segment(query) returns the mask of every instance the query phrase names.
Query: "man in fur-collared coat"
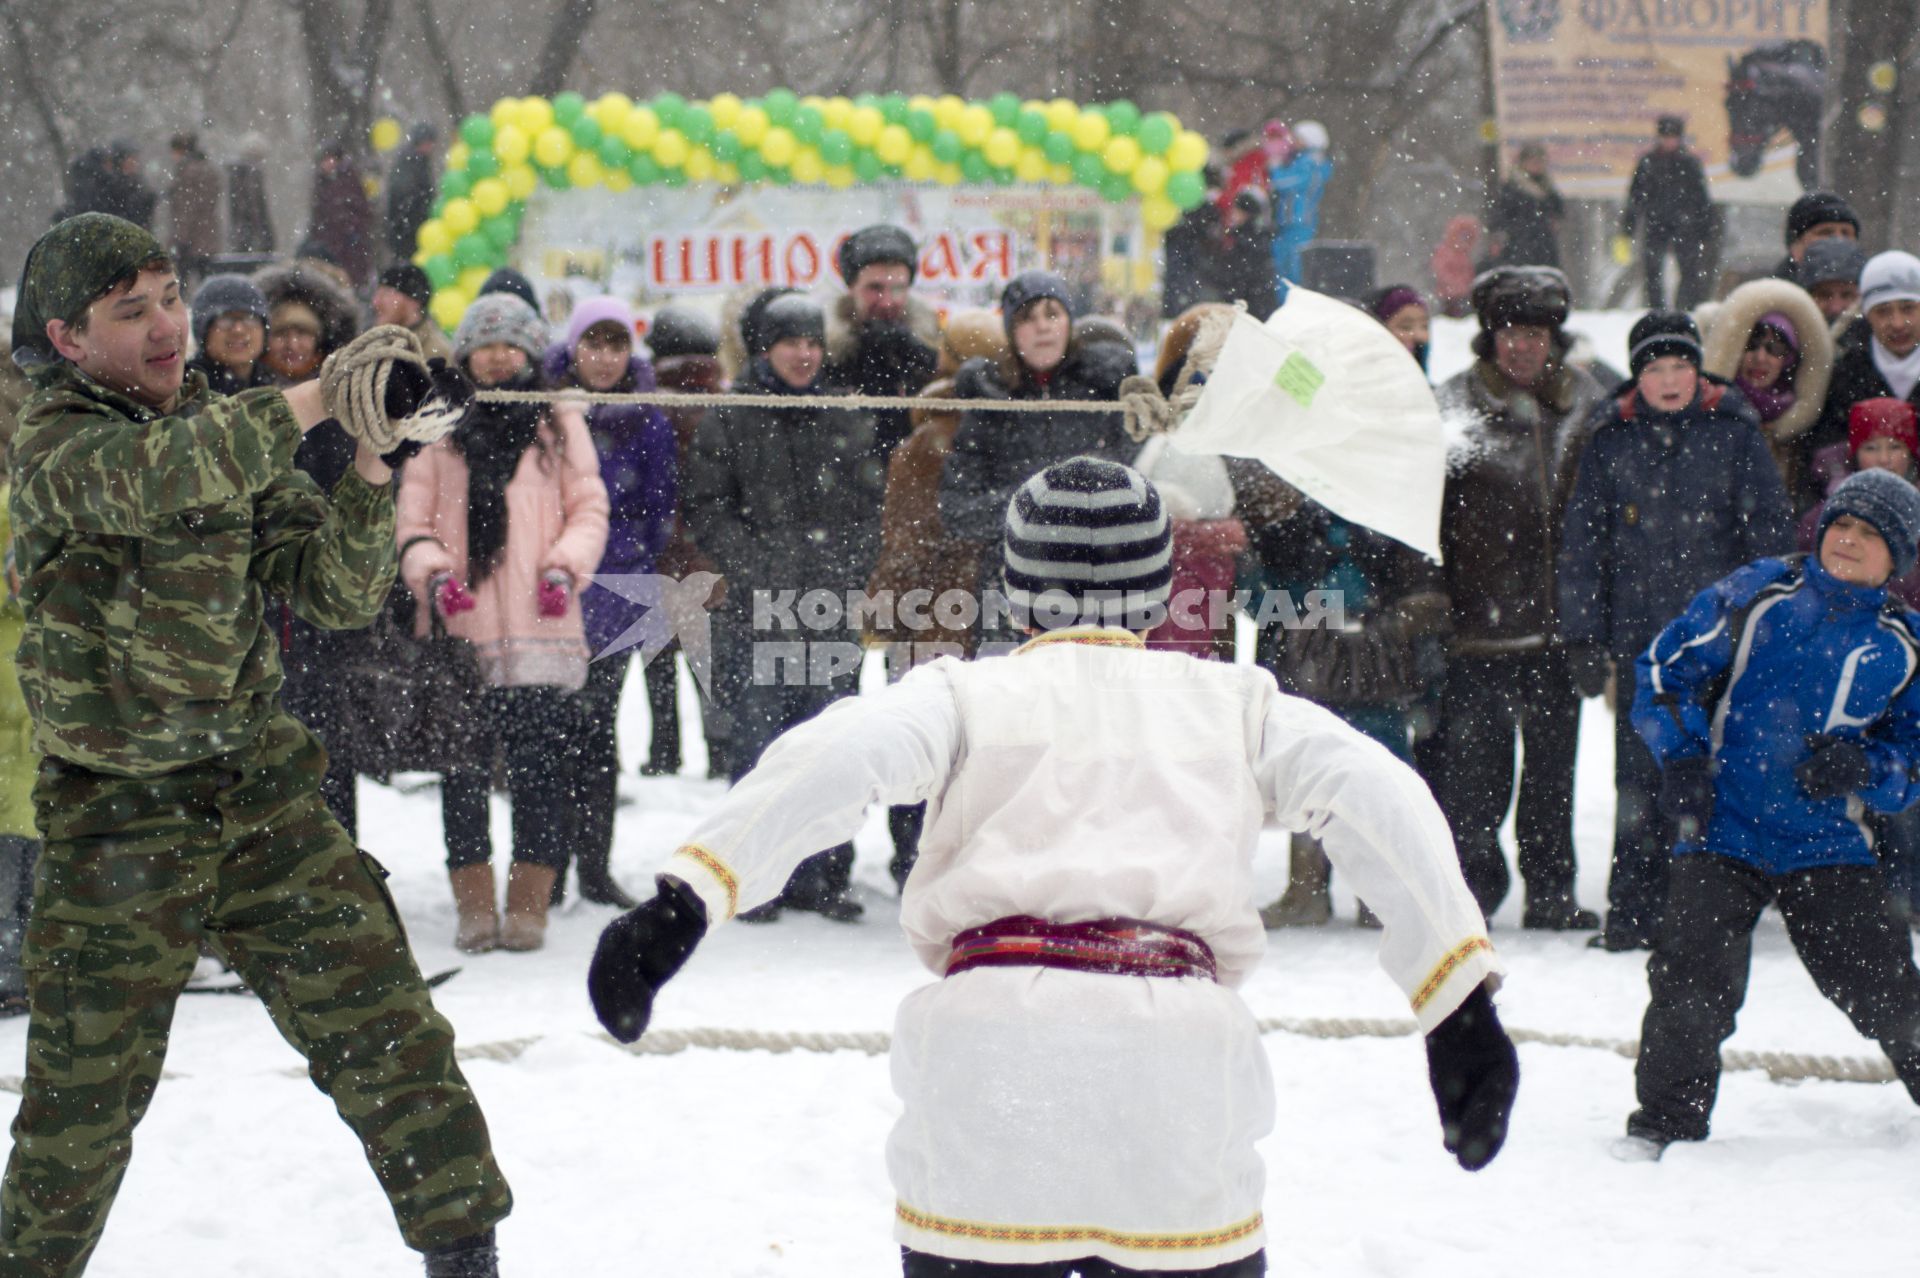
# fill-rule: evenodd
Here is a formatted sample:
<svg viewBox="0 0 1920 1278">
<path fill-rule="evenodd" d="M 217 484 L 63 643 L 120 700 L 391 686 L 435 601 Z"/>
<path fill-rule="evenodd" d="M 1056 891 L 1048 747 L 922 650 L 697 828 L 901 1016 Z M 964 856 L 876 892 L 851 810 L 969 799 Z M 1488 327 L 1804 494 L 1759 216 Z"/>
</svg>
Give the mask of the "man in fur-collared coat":
<svg viewBox="0 0 1920 1278">
<path fill-rule="evenodd" d="M 931 306 L 911 296 L 919 255 L 910 235 L 898 227 L 879 223 L 854 232 L 841 242 L 835 264 L 849 291 L 827 310 L 826 377 L 832 385 L 859 395 L 914 396 L 937 376 L 937 352 L 940 344 L 939 319 Z M 876 414 L 878 450 L 883 459 L 913 431 L 907 410 L 882 410 Z"/>
</svg>

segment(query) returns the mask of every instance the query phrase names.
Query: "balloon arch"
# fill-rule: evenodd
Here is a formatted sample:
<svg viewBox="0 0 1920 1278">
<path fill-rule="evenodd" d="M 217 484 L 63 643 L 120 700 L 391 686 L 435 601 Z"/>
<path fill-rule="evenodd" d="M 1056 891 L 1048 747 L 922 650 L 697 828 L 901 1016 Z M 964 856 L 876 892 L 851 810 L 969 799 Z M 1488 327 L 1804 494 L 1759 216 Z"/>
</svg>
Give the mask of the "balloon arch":
<svg viewBox="0 0 1920 1278">
<path fill-rule="evenodd" d="M 1162 232 L 1205 198 L 1206 141 L 1167 112 L 1143 113 L 1130 101 L 1085 106 L 1063 98 L 1042 102 L 1003 93 L 983 102 L 896 94 L 822 98 L 776 89 L 755 100 L 725 93 L 697 102 L 668 91 L 643 102 L 612 91 L 590 102 L 578 93 L 499 100 L 487 113 L 467 116 L 449 153 L 433 216 L 419 227 L 415 260 L 433 283 L 432 313 L 451 331 L 489 273 L 503 264 L 519 239 L 526 202 L 538 189 L 680 187 L 692 184 L 849 187 L 900 182 L 945 186 L 1048 185 L 1085 187 L 1114 203 L 1138 200 L 1140 221 L 1152 233 Z M 386 119 L 375 126 L 375 146 L 397 142 L 398 126 Z"/>
</svg>

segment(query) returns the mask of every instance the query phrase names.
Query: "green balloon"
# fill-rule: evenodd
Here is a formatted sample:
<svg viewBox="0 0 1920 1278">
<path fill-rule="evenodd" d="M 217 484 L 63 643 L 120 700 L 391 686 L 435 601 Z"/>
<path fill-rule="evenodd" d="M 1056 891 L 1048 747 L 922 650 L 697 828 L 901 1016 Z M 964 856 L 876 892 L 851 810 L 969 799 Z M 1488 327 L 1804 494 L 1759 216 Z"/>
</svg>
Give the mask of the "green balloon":
<svg viewBox="0 0 1920 1278">
<path fill-rule="evenodd" d="M 451 253 L 429 255 L 422 268 L 436 289 L 450 287 L 458 280 L 459 267 Z"/>
<path fill-rule="evenodd" d="M 745 182 L 758 182 L 766 179 L 769 171 L 766 163 L 757 151 L 745 151 L 739 162 L 741 179 Z"/>
<path fill-rule="evenodd" d="M 582 116 L 586 104 L 582 95 L 572 91 L 563 91 L 552 98 L 552 108 L 555 121 L 563 127 L 569 127 Z"/>
<path fill-rule="evenodd" d="M 569 127 L 569 131 L 577 147 L 589 150 L 596 149 L 604 135 L 602 128 L 596 121 L 583 115 L 575 120 Z"/>
<path fill-rule="evenodd" d="M 1156 112 L 1142 120 L 1136 134 L 1143 151 L 1149 155 L 1163 155 L 1171 145 L 1176 135 L 1174 124 L 1165 114 Z"/>
<path fill-rule="evenodd" d="M 500 165 L 497 155 L 490 149 L 472 151 L 466 169 L 469 178 L 475 181 L 490 177 L 497 176 L 500 170 Z"/>
<path fill-rule="evenodd" d="M 471 150 L 477 152 L 491 148 L 494 139 L 495 129 L 492 121 L 487 115 L 475 114 L 465 118 L 460 126 L 460 136 L 468 145 Z"/>
<path fill-rule="evenodd" d="M 669 91 L 657 95 L 653 102 L 652 107 L 662 128 L 679 128 L 687 105 L 684 99 L 676 93 Z"/>
<path fill-rule="evenodd" d="M 942 163 L 958 163 L 966 149 L 958 134 L 951 130 L 942 130 L 936 132 L 932 139 L 931 150 L 936 160 Z"/>
<path fill-rule="evenodd" d="M 968 183 L 980 184 L 991 180 L 992 167 L 979 151 L 968 151 L 960 162 L 964 178 Z"/>
<path fill-rule="evenodd" d="M 436 197 L 431 208 L 431 216 L 437 218 L 443 215 L 445 207 L 448 202 L 450 197 L 443 194 Z"/>
<path fill-rule="evenodd" d="M 516 219 L 507 214 L 503 213 L 483 219 L 480 225 L 480 233 L 486 238 L 496 251 L 504 251 L 512 247 L 519 237 L 519 227 Z"/>
<path fill-rule="evenodd" d="M 690 179 L 682 166 L 665 171 L 663 175 L 663 183 L 670 187 L 685 187 Z"/>
<path fill-rule="evenodd" d="M 1049 162 L 1053 164 L 1069 164 L 1073 162 L 1078 151 L 1073 139 L 1069 134 L 1058 132 L 1048 132 L 1043 143 L 1043 150 Z"/>
<path fill-rule="evenodd" d="M 878 95 L 868 92 L 857 95 L 853 100 L 854 105 L 857 109 L 870 107 L 879 108 L 883 101 Z"/>
<path fill-rule="evenodd" d="M 1024 144 L 1032 146 L 1042 145 L 1048 134 L 1048 126 L 1046 118 L 1042 112 L 1032 109 L 1024 109 L 1018 114 L 1016 127 L 1019 137 Z"/>
<path fill-rule="evenodd" d="M 659 180 L 661 176 L 661 168 L 649 153 L 637 153 L 628 164 L 628 171 L 637 185 L 649 185 Z"/>
<path fill-rule="evenodd" d="M 1078 153 L 1072 162 L 1074 180 L 1080 185 L 1094 188 L 1098 188 L 1107 174 L 1104 163 L 1099 155 L 1090 153 Z"/>
<path fill-rule="evenodd" d="M 463 198 L 470 193 L 473 180 L 465 170 L 449 170 L 442 176 L 441 187 L 441 194 L 448 199 Z"/>
<path fill-rule="evenodd" d="M 853 167 L 857 177 L 866 182 L 876 181 L 882 174 L 883 166 L 877 155 L 862 147 L 857 152 L 853 160 Z"/>
<path fill-rule="evenodd" d="M 890 93 L 883 96 L 880 103 L 880 108 L 887 123 L 894 125 L 905 124 L 909 109 L 907 98 L 900 93 Z"/>
<path fill-rule="evenodd" d="M 1166 185 L 1166 195 L 1171 201 L 1184 210 L 1194 208 L 1205 199 L 1205 180 L 1199 172 L 1184 171 L 1171 174 Z"/>
<path fill-rule="evenodd" d="M 906 120 L 906 126 L 914 141 L 920 143 L 928 143 L 932 141 L 939 127 L 932 112 L 924 109 L 909 110 Z"/>
<path fill-rule="evenodd" d="M 782 186 L 789 185 L 792 180 L 790 169 L 786 167 L 768 167 L 765 176 L 767 181 L 774 185 Z"/>
<path fill-rule="evenodd" d="M 1017 179 L 1016 171 L 1009 167 L 1004 168 L 996 167 L 991 170 L 991 178 L 995 184 L 1004 186 L 1014 184 Z"/>
<path fill-rule="evenodd" d="M 820 109 L 802 104 L 794 113 L 790 127 L 797 141 L 805 145 L 818 145 L 824 130 L 824 119 Z"/>
<path fill-rule="evenodd" d="M 1019 96 L 1007 91 L 1003 91 L 994 95 L 989 101 L 988 105 L 996 125 L 1000 127 L 1012 127 L 1016 124 L 1021 107 Z"/>
<path fill-rule="evenodd" d="M 621 138 L 609 135 L 603 138 L 597 149 L 603 165 L 611 169 L 624 169 L 630 164 L 634 156 L 633 148 Z"/>
<path fill-rule="evenodd" d="M 745 149 L 736 134 L 729 130 L 721 130 L 714 137 L 711 148 L 716 160 L 725 163 L 739 164 Z"/>
<path fill-rule="evenodd" d="M 767 93 L 761 103 L 771 124 L 785 126 L 791 124 L 799 105 L 798 97 L 791 90 L 784 88 L 777 88 Z"/>
<path fill-rule="evenodd" d="M 852 161 L 855 147 L 850 135 L 842 129 L 830 129 L 824 133 L 819 144 L 820 153 L 824 161 L 830 165 L 848 164 Z"/>
<path fill-rule="evenodd" d="M 572 185 L 571 179 L 565 166 L 561 166 L 549 168 L 536 166 L 544 184 L 555 190 L 568 190 Z"/>
<path fill-rule="evenodd" d="M 695 104 L 687 107 L 682 114 L 680 129 L 690 142 L 703 143 L 707 141 L 713 136 L 715 127 L 711 113 L 704 105 Z"/>
<path fill-rule="evenodd" d="M 1123 202 L 1134 194 L 1131 178 L 1128 174 L 1108 173 L 1102 179 L 1100 185 L 1101 195 L 1110 202 Z"/>
<path fill-rule="evenodd" d="M 1136 132 L 1141 122 L 1141 114 L 1136 106 L 1130 101 L 1123 99 L 1107 105 L 1107 115 L 1112 132 L 1116 135 L 1129 136 Z"/>
<path fill-rule="evenodd" d="M 463 268 L 488 264 L 495 250 L 485 236 L 476 231 L 457 238 L 453 250 L 452 257 L 456 266 Z"/>
</svg>

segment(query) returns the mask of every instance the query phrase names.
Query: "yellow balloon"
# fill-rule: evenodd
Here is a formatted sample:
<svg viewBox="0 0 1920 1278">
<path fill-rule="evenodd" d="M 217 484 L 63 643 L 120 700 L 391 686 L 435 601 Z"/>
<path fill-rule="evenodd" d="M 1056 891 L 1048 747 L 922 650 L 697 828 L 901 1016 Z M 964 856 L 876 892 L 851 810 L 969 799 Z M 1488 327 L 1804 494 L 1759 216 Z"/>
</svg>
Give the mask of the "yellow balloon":
<svg viewBox="0 0 1920 1278">
<path fill-rule="evenodd" d="M 489 118 L 497 129 L 504 126 L 517 123 L 519 112 L 519 99 L 510 97 L 497 100 L 489 110 Z"/>
<path fill-rule="evenodd" d="M 1179 222 L 1181 211 L 1177 205 L 1163 194 L 1153 194 L 1145 197 L 1141 204 L 1141 216 L 1144 225 L 1151 231 L 1164 232 Z"/>
<path fill-rule="evenodd" d="M 608 92 L 600 97 L 595 104 L 600 113 L 598 119 L 604 131 L 616 135 L 620 134 L 633 110 L 633 103 L 627 95 L 617 92 Z"/>
<path fill-rule="evenodd" d="M 883 163 L 896 166 L 903 165 L 914 150 L 911 135 L 903 125 L 889 125 L 882 129 L 874 145 L 875 153 Z"/>
<path fill-rule="evenodd" d="M 494 153 L 502 164 L 509 167 L 523 163 L 531 153 L 531 136 L 516 124 L 507 124 L 497 128 L 494 140 Z"/>
<path fill-rule="evenodd" d="M 990 131 L 982 149 L 986 159 L 997 168 L 1011 167 L 1020 157 L 1020 144 L 1018 135 L 1011 129 L 1000 128 Z"/>
<path fill-rule="evenodd" d="M 608 168 L 605 173 L 603 183 L 609 191 L 618 192 L 630 189 L 634 184 L 631 174 L 628 170 L 621 168 Z"/>
<path fill-rule="evenodd" d="M 904 175 L 909 181 L 926 182 L 932 179 L 938 166 L 929 146 L 921 144 L 912 147 L 903 167 Z"/>
<path fill-rule="evenodd" d="M 1080 115 L 1077 105 L 1067 98 L 1056 98 L 1047 104 L 1045 112 L 1049 129 L 1053 131 L 1071 134 L 1074 130 Z"/>
<path fill-rule="evenodd" d="M 429 255 L 448 253 L 452 251 L 455 237 L 441 218 L 430 218 L 420 224 L 416 234 L 417 243 L 420 250 Z"/>
<path fill-rule="evenodd" d="M 482 264 L 462 269 L 458 279 L 458 289 L 469 299 L 476 297 L 493 271 Z"/>
<path fill-rule="evenodd" d="M 826 167 L 817 149 L 812 147 L 807 147 L 800 150 L 795 156 L 791 164 L 791 174 L 794 181 L 806 185 L 818 183 L 824 178 Z"/>
<path fill-rule="evenodd" d="M 539 132 L 534 141 L 533 156 L 539 164 L 549 168 L 561 167 L 570 161 L 575 151 L 575 146 L 571 136 L 566 130 L 555 126 L 551 126 Z"/>
<path fill-rule="evenodd" d="M 1028 99 L 1021 102 L 1021 109 L 1024 111 L 1030 110 L 1044 113 L 1046 106 L 1045 102 L 1035 99 Z"/>
<path fill-rule="evenodd" d="M 1169 166 L 1173 172 L 1197 172 L 1204 166 L 1208 153 L 1207 143 L 1201 135 L 1190 130 L 1184 130 L 1177 134 L 1166 155 Z"/>
<path fill-rule="evenodd" d="M 546 98 L 530 96 L 522 99 L 521 118 L 522 127 L 527 129 L 529 133 L 536 136 L 543 130 L 554 125 L 554 116 L 551 103 Z"/>
<path fill-rule="evenodd" d="M 1074 170 L 1070 164 L 1051 165 L 1047 177 L 1050 184 L 1058 186 L 1072 185 L 1075 180 Z"/>
<path fill-rule="evenodd" d="M 749 106 L 740 111 L 733 125 L 734 133 L 744 147 L 758 147 L 766 138 L 770 128 L 770 121 L 764 109 L 758 106 Z"/>
<path fill-rule="evenodd" d="M 825 174 L 826 184 L 831 188 L 839 190 L 847 189 L 855 183 L 857 175 L 850 165 L 835 165 L 827 167 Z"/>
<path fill-rule="evenodd" d="M 434 318 L 443 330 L 450 332 L 455 331 L 469 304 L 467 295 L 457 288 L 437 290 L 432 297 L 429 308 Z"/>
<path fill-rule="evenodd" d="M 504 211 L 511 197 L 506 183 L 497 177 L 490 177 L 475 183 L 468 198 L 483 217 L 491 217 Z"/>
<path fill-rule="evenodd" d="M 942 163 L 937 165 L 935 175 L 935 181 L 942 186 L 955 186 L 961 184 L 964 179 L 964 174 L 960 166 L 954 163 Z"/>
<path fill-rule="evenodd" d="M 885 125 L 884 115 L 877 108 L 866 106 L 855 108 L 848 119 L 847 130 L 855 144 L 864 147 L 873 147 Z"/>
<path fill-rule="evenodd" d="M 470 233 L 478 227 L 480 219 L 479 212 L 471 201 L 465 198 L 457 198 L 447 202 L 442 211 L 441 220 L 449 232 L 456 238 Z"/>
<path fill-rule="evenodd" d="M 713 179 L 717 183 L 729 186 L 738 185 L 743 177 L 737 164 L 722 162 L 716 164 Z"/>
<path fill-rule="evenodd" d="M 1149 156 L 1138 161 L 1131 174 L 1133 188 L 1143 196 L 1156 196 L 1164 192 L 1170 171 L 1163 159 Z"/>
<path fill-rule="evenodd" d="M 1047 178 L 1050 166 L 1043 150 L 1037 147 L 1027 147 L 1022 149 L 1014 166 L 1016 176 L 1021 182 L 1036 183 L 1043 181 Z"/>
<path fill-rule="evenodd" d="M 809 107 L 815 110 L 824 112 L 827 100 L 819 95 L 809 94 L 800 98 L 800 105 Z"/>
<path fill-rule="evenodd" d="M 659 133 L 652 148 L 652 153 L 656 161 L 666 168 L 675 169 L 682 167 L 688 158 L 691 149 L 685 137 L 676 129 L 666 129 Z"/>
<path fill-rule="evenodd" d="M 567 166 L 568 179 L 576 187 L 591 187 L 599 184 L 606 173 L 598 156 L 590 151 L 580 150 L 573 155 Z"/>
<path fill-rule="evenodd" d="M 1074 127 L 1074 139 L 1076 147 L 1083 152 L 1101 152 L 1110 138 L 1110 126 L 1103 116 L 1087 112 L 1079 117 Z"/>
<path fill-rule="evenodd" d="M 724 129 L 733 128 L 743 109 L 742 101 L 737 95 L 730 93 L 721 93 L 710 99 L 706 105 L 716 127 Z"/>
<path fill-rule="evenodd" d="M 709 181 L 715 176 L 716 162 L 712 154 L 703 148 L 695 148 L 690 151 L 683 166 L 689 180 L 697 182 Z"/>
<path fill-rule="evenodd" d="M 930 96 L 921 94 L 911 96 L 908 100 L 908 110 L 913 111 L 921 111 L 934 112 L 937 107 L 937 100 Z"/>
<path fill-rule="evenodd" d="M 384 117 L 374 122 L 370 130 L 370 141 L 375 150 L 381 152 L 389 151 L 398 145 L 402 139 L 401 127 L 397 121 L 389 117 Z"/>
<path fill-rule="evenodd" d="M 933 108 L 938 128 L 953 130 L 957 129 L 959 121 L 966 108 L 966 102 L 957 96 L 949 94 L 937 99 Z"/>
<path fill-rule="evenodd" d="M 821 109 L 825 127 L 843 129 L 847 127 L 854 109 L 852 103 L 845 97 L 836 96 L 827 100 Z"/>
<path fill-rule="evenodd" d="M 986 140 L 994 128 L 993 116 L 989 108 L 980 104 L 971 104 L 963 111 L 955 130 L 964 144 L 970 147 L 980 147 Z"/>
<path fill-rule="evenodd" d="M 512 165 L 502 171 L 501 177 L 512 199 L 523 201 L 531 197 L 538 185 L 538 175 L 532 167 L 523 163 Z"/>
<path fill-rule="evenodd" d="M 461 171 L 467 168 L 471 159 L 471 153 L 469 145 L 462 141 L 454 143 L 449 149 L 446 158 L 446 167 L 453 171 Z"/>
<path fill-rule="evenodd" d="M 650 150 L 660 132 L 658 118 L 650 107 L 643 105 L 633 108 L 627 117 L 620 131 L 623 139 L 629 146 L 638 151 Z"/>
<path fill-rule="evenodd" d="M 1131 137 L 1124 136 L 1110 139 L 1104 148 L 1103 160 L 1107 168 L 1114 173 L 1130 174 L 1141 160 L 1141 150 L 1137 141 Z"/>
<path fill-rule="evenodd" d="M 784 127 L 775 127 L 769 129 L 759 145 L 761 157 L 771 167 L 786 167 L 793 163 L 799 146 L 792 132 Z"/>
</svg>

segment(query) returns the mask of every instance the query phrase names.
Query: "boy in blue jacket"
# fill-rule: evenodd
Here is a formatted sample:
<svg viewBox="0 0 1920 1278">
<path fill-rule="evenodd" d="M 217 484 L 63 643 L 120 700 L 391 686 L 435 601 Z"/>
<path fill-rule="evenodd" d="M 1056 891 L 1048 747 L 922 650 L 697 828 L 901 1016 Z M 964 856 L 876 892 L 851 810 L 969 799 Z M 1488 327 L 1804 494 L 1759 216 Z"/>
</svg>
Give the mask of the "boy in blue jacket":
<svg viewBox="0 0 1920 1278">
<path fill-rule="evenodd" d="M 1635 1075 L 1639 1107 L 1629 1119 L 1627 1153 L 1655 1157 L 1672 1141 L 1706 1139 L 1720 1071 L 1719 1046 L 1732 1034 L 1747 984 L 1752 929 L 1767 903 L 1778 902 L 1794 947 L 1822 993 L 1884 1049 L 1910 1093 L 1920 1102 L 1920 982 L 1906 928 L 1895 919 L 1864 812 L 1899 812 L 1920 796 L 1920 617 L 1889 601 L 1885 583 L 1913 568 L 1920 536 L 1920 493 L 1895 474 L 1877 469 L 1854 475 L 1834 490 L 1821 512 L 1816 555 L 1759 559 L 1701 592 L 1640 656 L 1632 720 L 1662 767 L 1658 804 L 1679 833 L 1670 872 L 1668 905 L 1649 970 L 1650 995 Z"/>
</svg>

